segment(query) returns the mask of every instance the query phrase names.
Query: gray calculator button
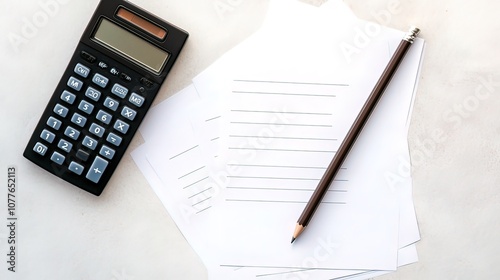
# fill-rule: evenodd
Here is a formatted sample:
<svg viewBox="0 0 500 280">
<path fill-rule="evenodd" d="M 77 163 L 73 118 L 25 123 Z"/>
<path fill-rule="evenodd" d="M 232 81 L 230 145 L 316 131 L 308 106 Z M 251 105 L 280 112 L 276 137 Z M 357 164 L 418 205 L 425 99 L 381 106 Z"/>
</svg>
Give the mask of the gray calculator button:
<svg viewBox="0 0 500 280">
<path fill-rule="evenodd" d="M 101 92 L 91 87 L 88 87 L 86 91 L 85 96 L 97 102 L 100 98 L 101 94 Z"/>
<path fill-rule="evenodd" d="M 92 80 L 94 83 L 95 84 L 101 87 L 101 88 L 105 88 L 108 83 L 109 79 L 100 74 L 97 74 L 97 73 L 93 76 Z"/>
<path fill-rule="evenodd" d="M 53 142 L 55 138 L 55 134 L 44 129 L 41 134 L 40 137 L 41 138 L 49 143 L 51 143 Z"/>
<path fill-rule="evenodd" d="M 86 162 L 88 159 L 90 155 L 89 153 L 83 150 L 79 149 L 76 153 L 76 157 L 81 160 Z"/>
<path fill-rule="evenodd" d="M 97 120 L 98 120 L 106 124 L 109 124 L 112 118 L 111 114 L 104 112 L 106 111 L 100 110 L 99 111 L 96 116 Z"/>
<path fill-rule="evenodd" d="M 68 103 L 69 104 L 73 104 L 76 98 L 75 94 L 73 94 L 70 92 L 65 90 L 62 94 L 61 93 L 60 99 Z"/>
<path fill-rule="evenodd" d="M 145 98 L 133 92 L 129 99 L 129 102 L 137 106 L 137 107 L 141 107 L 143 104 L 145 100 Z"/>
<path fill-rule="evenodd" d="M 84 100 L 82 100 L 77 108 L 84 112 L 88 114 L 91 114 L 94 108 L 94 106 L 90 103 Z"/>
<path fill-rule="evenodd" d="M 72 127 L 70 126 L 68 126 L 65 131 L 64 134 L 70 138 L 74 140 L 77 140 L 80 134 L 80 132 Z"/>
<path fill-rule="evenodd" d="M 84 167 L 81 165 L 75 162 L 71 162 L 68 169 L 78 175 L 81 175 L 83 173 Z"/>
<path fill-rule="evenodd" d="M 49 117 L 49 118 L 46 124 L 50 127 L 56 130 L 59 130 L 61 126 L 62 122 L 57 119 L 53 117 Z"/>
<path fill-rule="evenodd" d="M 102 137 L 105 131 L 105 129 L 101 126 L 98 125 L 94 123 L 92 123 L 89 129 L 90 132 L 95 135 L 99 137 Z"/>
<path fill-rule="evenodd" d="M 121 114 L 122 116 L 130 120 L 132 122 L 137 114 L 137 112 L 136 111 L 126 106 L 122 109 Z"/>
<path fill-rule="evenodd" d="M 78 63 L 75 67 L 73 71 L 84 78 L 87 78 L 90 72 L 90 70 L 89 68 L 82 65 L 83 64 Z"/>
<path fill-rule="evenodd" d="M 100 150 L 99 154 L 111 160 L 113 157 L 115 153 L 115 150 L 112 149 L 104 145 L 103 145 Z"/>
<path fill-rule="evenodd" d="M 104 106 L 114 111 L 116 111 L 119 105 L 119 102 L 109 97 L 107 97 L 104 102 Z"/>
<path fill-rule="evenodd" d="M 122 133 L 122 134 L 126 134 L 130 126 L 126 123 L 120 120 L 117 120 L 114 125 L 114 129 Z"/>
<path fill-rule="evenodd" d="M 128 89 L 123 86 L 119 84 L 114 84 L 114 86 L 112 88 L 111 92 L 121 98 L 125 98 L 128 92 Z"/>
<path fill-rule="evenodd" d="M 86 136 L 82 142 L 82 146 L 83 145 L 88 148 L 94 151 L 97 146 L 97 140 L 94 139 L 88 136 Z"/>
<path fill-rule="evenodd" d="M 86 178 L 95 183 L 98 183 L 100 179 L 108 164 L 108 161 L 105 160 L 98 156 L 97 156 L 93 162 L 86 176 Z"/>
<path fill-rule="evenodd" d="M 71 119 L 71 123 L 72 122 L 81 127 L 84 127 L 85 123 L 86 123 L 87 119 L 81 115 L 77 113 L 74 113 Z"/>
<path fill-rule="evenodd" d="M 68 113 L 69 109 L 59 104 L 55 104 L 57 105 L 55 106 L 53 112 L 60 116 L 64 118 Z"/>
<path fill-rule="evenodd" d="M 80 91 L 83 85 L 83 82 L 79 80 L 72 76 L 71 76 L 69 80 L 68 81 L 67 85 L 73 89 L 77 91 Z"/>
<path fill-rule="evenodd" d="M 47 150 L 47 147 L 44 145 L 38 142 L 37 142 L 34 147 L 33 150 L 34 151 L 39 154 L 43 156 L 44 156 Z"/>
<path fill-rule="evenodd" d="M 121 144 L 122 138 L 113 133 L 109 133 L 109 134 L 106 139 L 108 142 L 116 146 L 119 146 Z"/>
<path fill-rule="evenodd" d="M 59 165 L 62 165 L 63 164 L 65 160 L 65 156 L 64 156 L 57 152 L 54 152 L 51 157 L 50 159 L 54 162 Z"/>
<path fill-rule="evenodd" d="M 73 145 L 69 142 L 63 139 L 61 139 L 58 144 L 58 147 L 66 152 L 70 152 L 71 150 Z"/>
</svg>

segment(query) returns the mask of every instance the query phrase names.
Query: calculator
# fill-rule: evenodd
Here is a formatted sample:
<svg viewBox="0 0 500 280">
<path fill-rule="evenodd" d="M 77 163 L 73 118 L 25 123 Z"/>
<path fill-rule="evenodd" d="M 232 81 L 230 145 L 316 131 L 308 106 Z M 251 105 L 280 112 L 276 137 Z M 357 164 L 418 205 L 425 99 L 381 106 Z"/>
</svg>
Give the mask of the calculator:
<svg viewBox="0 0 500 280">
<path fill-rule="evenodd" d="M 124 154 L 145 115 L 182 49 L 188 37 L 187 32 L 127 1 L 119 0 L 101 0 L 82 36 L 70 61 L 46 107 L 31 137 L 23 154 L 26 158 L 47 171 L 76 186 L 97 196 L 101 194 Z"/>
</svg>

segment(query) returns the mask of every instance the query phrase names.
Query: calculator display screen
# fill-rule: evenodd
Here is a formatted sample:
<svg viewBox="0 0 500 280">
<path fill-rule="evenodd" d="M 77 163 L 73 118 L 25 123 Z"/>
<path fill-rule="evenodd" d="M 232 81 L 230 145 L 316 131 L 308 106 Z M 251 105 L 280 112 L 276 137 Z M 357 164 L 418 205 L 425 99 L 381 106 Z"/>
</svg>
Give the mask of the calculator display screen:
<svg viewBox="0 0 500 280">
<path fill-rule="evenodd" d="M 93 39 L 124 56 L 131 59 L 136 62 L 157 73 L 160 73 L 169 56 L 169 53 L 157 47 L 115 24 L 108 20 L 103 18 L 93 36 Z"/>
</svg>

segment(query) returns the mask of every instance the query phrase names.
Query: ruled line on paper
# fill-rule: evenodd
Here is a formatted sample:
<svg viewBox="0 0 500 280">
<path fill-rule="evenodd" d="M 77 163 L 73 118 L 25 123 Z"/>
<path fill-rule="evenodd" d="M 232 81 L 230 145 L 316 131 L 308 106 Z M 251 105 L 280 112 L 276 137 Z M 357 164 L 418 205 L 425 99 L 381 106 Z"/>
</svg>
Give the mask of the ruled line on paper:
<svg viewBox="0 0 500 280">
<path fill-rule="evenodd" d="M 234 199 L 226 199 L 226 201 L 233 202 L 253 202 L 272 203 L 294 203 L 305 204 L 309 202 L 307 201 L 298 201 L 272 200 L 256 200 Z M 348 203 L 344 202 L 334 202 L 322 201 L 321 204 L 333 204 L 344 205 Z"/>
<path fill-rule="evenodd" d="M 183 175 L 178 178 L 179 179 L 181 179 L 193 174 L 197 172 L 198 171 L 202 170 L 202 169 L 206 168 L 206 166 L 202 166 L 198 168 Z"/>
<path fill-rule="evenodd" d="M 276 149 L 256 148 L 252 148 L 234 147 L 229 147 L 230 150 L 247 150 L 266 151 L 270 151 L 289 152 L 302 152 L 321 153 L 334 153 L 337 151 L 327 150 L 309 150 L 289 149 Z"/>
<path fill-rule="evenodd" d="M 210 177 L 206 176 L 208 177 L 205 177 L 190 184 L 182 188 L 185 189 L 186 189 L 195 185 L 196 185 L 196 184 L 208 179 Z"/>
<path fill-rule="evenodd" d="M 197 146 L 194 146 L 178 154 L 171 157 L 170 160 L 174 159 L 194 149 L 198 147 L 199 147 L 199 145 L 195 145 Z"/>
<path fill-rule="evenodd" d="M 299 96 L 318 97 L 326 97 L 333 98 L 337 96 L 335 95 L 330 95 L 314 94 L 300 93 L 296 93 L 276 92 L 259 92 L 253 91 L 255 92 L 249 91 L 232 91 L 232 93 L 249 94 L 255 94 L 274 95 L 280 95 Z"/>
<path fill-rule="evenodd" d="M 324 83 L 318 83 L 306 82 L 286 81 L 274 81 L 252 80 L 236 79 L 232 81 L 234 82 L 238 82 L 257 83 L 267 83 L 286 84 L 305 85 L 310 85 L 329 86 L 338 86 L 345 87 L 350 85 L 348 84 L 344 84 Z"/>
<path fill-rule="evenodd" d="M 297 112 L 281 111 L 261 110 L 248 110 L 236 109 L 232 109 L 231 112 L 250 113 L 261 113 L 280 114 L 289 114 L 308 115 L 315 115 L 326 116 L 330 116 L 334 115 L 332 113 L 312 112 Z"/>
</svg>

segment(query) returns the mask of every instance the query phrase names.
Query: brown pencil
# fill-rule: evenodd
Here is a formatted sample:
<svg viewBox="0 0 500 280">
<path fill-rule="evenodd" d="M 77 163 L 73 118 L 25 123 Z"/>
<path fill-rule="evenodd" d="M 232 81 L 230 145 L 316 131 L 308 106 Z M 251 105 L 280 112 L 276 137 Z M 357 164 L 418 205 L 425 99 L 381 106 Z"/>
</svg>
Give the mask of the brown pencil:
<svg viewBox="0 0 500 280">
<path fill-rule="evenodd" d="M 361 110 L 347 134 L 336 153 L 333 159 L 327 168 L 326 171 L 305 207 L 297 222 L 291 241 L 293 243 L 304 230 L 307 226 L 321 202 L 329 187 L 356 140 L 363 128 L 375 106 L 390 82 L 396 71 L 420 30 L 412 26 L 399 45 L 390 60 Z"/>
</svg>

